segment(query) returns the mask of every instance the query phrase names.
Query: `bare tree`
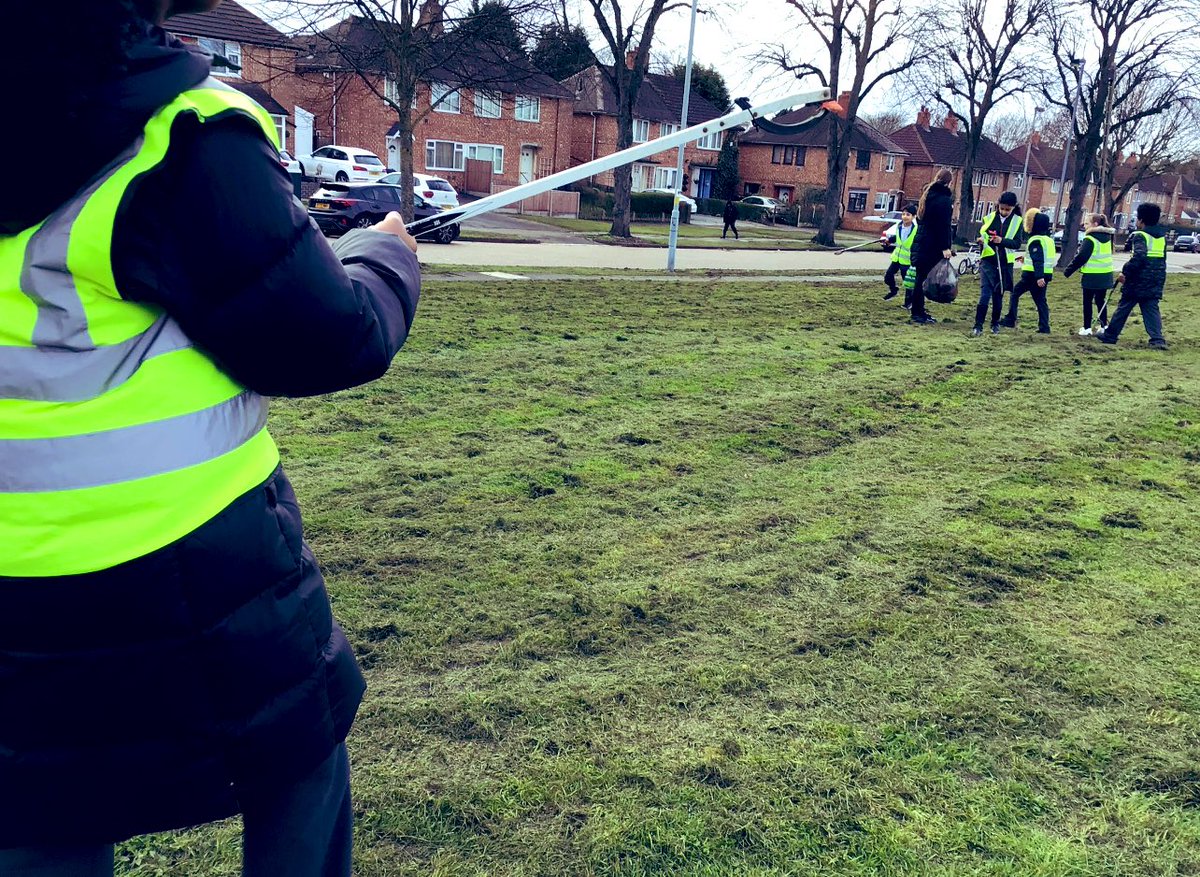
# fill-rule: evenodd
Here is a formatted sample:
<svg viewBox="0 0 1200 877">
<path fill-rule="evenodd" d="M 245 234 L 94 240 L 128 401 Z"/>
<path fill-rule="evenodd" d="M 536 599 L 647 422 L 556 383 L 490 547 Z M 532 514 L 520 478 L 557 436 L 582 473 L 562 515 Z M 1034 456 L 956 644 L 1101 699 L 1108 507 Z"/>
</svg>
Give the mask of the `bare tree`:
<svg viewBox="0 0 1200 877">
<path fill-rule="evenodd" d="M 1045 31 L 1049 51 L 1057 63 L 1040 89 L 1046 101 L 1071 113 L 1070 139 L 1075 156 L 1060 261 L 1072 259 L 1088 184 L 1094 181 L 1109 117 L 1133 93 L 1169 65 L 1182 70 L 1194 69 L 1198 28 L 1188 17 L 1179 15 L 1178 5 L 1167 0 L 1077 0 L 1069 6 L 1049 9 L 1050 25 Z M 1166 109 L 1160 105 L 1151 105 L 1130 114 L 1126 124 L 1136 126 Z"/>
<path fill-rule="evenodd" d="M 823 57 L 817 62 L 801 59 L 808 56 L 786 44 L 780 44 L 762 54 L 763 59 L 802 79 L 814 77 L 837 98 L 843 90 L 850 93 L 844 117 L 831 115 L 830 140 L 827 152 L 827 185 L 823 205 L 823 215 L 814 242 L 829 246 L 835 245 L 835 230 L 841 219 L 842 196 L 850 152 L 850 136 L 858 117 L 859 107 L 875 87 L 911 67 L 918 60 L 912 38 L 917 19 L 909 14 L 904 0 L 782 0 L 798 22 L 793 32 L 797 39 L 815 34 L 824 47 Z"/>
<path fill-rule="evenodd" d="M 862 113 L 858 116 L 862 121 L 885 135 L 889 135 L 903 127 L 906 123 L 909 115 L 902 113 L 898 110 L 893 109 L 869 113 Z"/>
<path fill-rule="evenodd" d="M 485 30 L 498 17 L 510 16 L 514 30 L 505 29 L 505 39 L 536 23 L 548 0 L 512 0 L 503 4 L 471 3 L 464 0 L 287 0 L 279 20 L 303 23 L 293 42 L 305 47 L 297 60 L 297 72 L 345 73 L 356 79 L 397 115 L 394 136 L 398 149 L 402 189 L 410 192 L 413 184 L 413 134 L 420 121 L 463 88 L 501 88 L 535 75 L 535 71 L 512 47 L 487 40 Z M 431 96 L 430 103 L 418 109 L 418 85 L 437 81 L 449 87 L 445 93 Z M 411 221 L 413 208 L 411 199 L 402 199 L 403 216 Z"/>
<path fill-rule="evenodd" d="M 960 120 L 963 129 L 964 149 L 959 198 L 959 235 L 965 234 L 973 214 L 975 169 L 988 120 L 993 110 L 1027 88 L 1031 82 L 1018 51 L 1023 42 L 1028 49 L 1035 26 L 1043 17 L 1048 0 L 1004 0 L 1002 9 L 992 0 L 957 0 L 951 9 L 940 8 L 924 15 L 924 60 L 914 71 L 918 77 L 924 74 L 932 87 L 928 96 Z"/>
<path fill-rule="evenodd" d="M 1032 127 L 1032 121 L 1028 113 L 1010 111 L 1002 114 L 994 114 L 990 116 L 984 128 L 984 136 L 989 138 L 1008 152 L 1020 146 L 1024 146 L 1031 133 Z"/>
<path fill-rule="evenodd" d="M 586 0 L 587 7 L 591 9 L 598 29 L 612 60 L 611 65 L 597 62 L 597 66 L 613 93 L 617 111 L 617 151 L 632 147 L 634 108 L 649 65 L 650 50 L 658 23 L 665 13 L 690 4 L 668 0 Z M 630 207 L 632 187 L 632 168 L 626 164 L 614 169 L 614 200 L 611 236 L 630 237 Z"/>
</svg>

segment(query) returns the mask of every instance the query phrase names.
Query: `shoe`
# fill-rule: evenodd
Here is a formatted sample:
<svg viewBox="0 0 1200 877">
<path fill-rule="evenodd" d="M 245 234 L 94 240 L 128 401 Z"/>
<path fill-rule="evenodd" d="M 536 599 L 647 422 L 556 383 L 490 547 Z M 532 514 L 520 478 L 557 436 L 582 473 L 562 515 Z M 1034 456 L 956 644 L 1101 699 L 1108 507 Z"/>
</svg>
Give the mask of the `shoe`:
<svg viewBox="0 0 1200 877">
<path fill-rule="evenodd" d="M 981 326 L 975 326 L 972 330 L 971 337 L 979 337 L 983 334 Z"/>
<path fill-rule="evenodd" d="M 907 310 L 911 311 L 912 306 L 910 302 L 906 302 L 903 307 Z"/>
<path fill-rule="evenodd" d="M 1080 336 L 1092 336 L 1092 329 L 1089 327 L 1083 327 L 1079 329 L 1077 334 Z"/>
<path fill-rule="evenodd" d="M 1000 320 L 1000 325 L 1009 328 L 1016 328 L 1016 323 L 1014 318 L 1005 317 Z"/>
<path fill-rule="evenodd" d="M 1118 342 L 1116 338 L 1110 338 L 1103 329 L 1096 332 L 1092 337 L 1105 344 L 1114 345 Z"/>
<path fill-rule="evenodd" d="M 884 301 L 890 300 L 898 295 L 898 290 L 892 288 L 883 298 Z"/>
<path fill-rule="evenodd" d="M 914 315 L 909 319 L 912 324 L 923 325 L 936 324 L 938 320 L 927 314 L 923 315 Z"/>
<path fill-rule="evenodd" d="M 1169 349 L 1167 342 L 1163 341 L 1150 341 L 1149 346 L 1154 349 L 1163 350 Z"/>
<path fill-rule="evenodd" d="M 1000 323 L 991 323 L 991 333 L 994 335 L 1000 335 Z"/>
<path fill-rule="evenodd" d="M 1037 331 L 1038 334 L 1051 334 L 1051 330 L 1048 328 L 1039 328 Z"/>
</svg>

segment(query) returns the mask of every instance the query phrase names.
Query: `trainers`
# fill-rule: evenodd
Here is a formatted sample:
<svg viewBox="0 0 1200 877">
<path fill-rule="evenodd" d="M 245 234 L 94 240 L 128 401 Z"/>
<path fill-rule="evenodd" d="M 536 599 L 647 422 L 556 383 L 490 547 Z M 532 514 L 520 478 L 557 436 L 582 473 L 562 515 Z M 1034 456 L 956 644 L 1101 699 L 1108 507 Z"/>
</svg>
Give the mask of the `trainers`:
<svg viewBox="0 0 1200 877">
<path fill-rule="evenodd" d="M 1051 330 L 1048 328 L 1039 328 L 1037 331 L 1038 334 L 1051 334 Z"/>
<path fill-rule="evenodd" d="M 883 298 L 884 301 L 890 300 L 898 295 L 898 289 L 890 289 Z"/>
<path fill-rule="evenodd" d="M 991 323 L 991 333 L 994 335 L 1000 335 L 1000 323 Z"/>
<path fill-rule="evenodd" d="M 1015 319 L 1009 317 L 1005 317 L 1000 320 L 1000 325 L 1009 328 L 1015 328 L 1016 324 Z"/>
<path fill-rule="evenodd" d="M 983 334 L 981 326 L 975 326 L 971 333 L 972 337 L 979 337 Z"/>
<path fill-rule="evenodd" d="M 921 325 L 936 324 L 938 320 L 927 314 L 922 315 L 913 315 L 910 319 L 910 323 Z"/>
<path fill-rule="evenodd" d="M 1163 350 L 1168 350 L 1168 345 L 1165 340 L 1157 341 L 1153 340 L 1149 342 L 1149 346 L 1154 349 Z"/>
<path fill-rule="evenodd" d="M 1083 327 L 1079 329 L 1077 334 L 1080 336 L 1092 336 L 1092 329 L 1089 327 Z"/>
</svg>

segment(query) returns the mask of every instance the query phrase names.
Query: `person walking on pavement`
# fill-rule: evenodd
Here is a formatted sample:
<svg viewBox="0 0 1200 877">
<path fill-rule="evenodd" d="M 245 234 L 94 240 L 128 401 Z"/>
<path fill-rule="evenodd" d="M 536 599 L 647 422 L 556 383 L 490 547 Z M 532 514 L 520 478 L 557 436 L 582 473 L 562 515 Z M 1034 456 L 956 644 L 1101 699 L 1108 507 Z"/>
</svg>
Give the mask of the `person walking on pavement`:
<svg viewBox="0 0 1200 877">
<path fill-rule="evenodd" d="M 320 569 L 303 536 L 300 509 L 266 425 L 268 395 L 307 396 L 355 386 L 384 375 L 413 323 L 421 286 L 415 244 L 397 213 L 330 246 L 310 221 L 278 159 L 276 123 L 257 103 L 210 76 L 210 56 L 175 40 L 161 26 L 171 14 L 211 10 L 220 0 L 114 0 L 74 5 L 66 16 L 56 4 L 14 3 L 6 23 L 28 37 L 11 46 L 10 58 L 34 84 L 12 87 L 7 110 L 44 136 L 55 174 L 13 177 L 0 209 L 0 534 L 0 873 L 6 877 L 108 877 L 114 873 L 114 844 L 142 834 L 244 815 L 243 874 L 336 877 L 350 875 L 353 813 L 345 742 L 366 686 L 346 637 L 334 620 Z"/>
<path fill-rule="evenodd" d="M 1013 270 L 1021 227 L 1021 218 L 1016 214 L 1017 198 L 1014 192 L 1006 191 L 1000 196 L 997 211 L 986 216 L 982 223 L 979 238 L 982 244 L 980 263 L 981 291 L 975 314 L 975 322 L 972 335 L 978 338 L 982 333 L 989 302 L 991 306 L 991 334 L 998 334 L 1004 294 L 1013 290 Z"/>
<path fill-rule="evenodd" d="M 922 192 L 917 211 L 918 228 L 912 247 L 912 262 L 915 269 L 915 283 L 912 296 L 911 322 L 915 324 L 932 324 L 937 322 L 925 309 L 924 283 L 929 273 L 941 260 L 951 258 L 953 193 L 949 185 L 954 174 L 950 168 L 942 168 Z"/>
<path fill-rule="evenodd" d="M 736 203 L 732 200 L 727 200 L 723 212 L 723 221 L 724 225 L 721 238 L 725 240 L 727 232 L 732 231 L 736 239 L 740 239 L 737 231 L 736 224 L 739 215 Z"/>
<path fill-rule="evenodd" d="M 1137 207 L 1137 230 L 1133 235 L 1132 256 L 1117 277 L 1115 282 L 1123 284 L 1120 301 L 1107 328 L 1097 332 L 1094 337 L 1106 344 L 1116 344 L 1133 307 L 1139 307 L 1151 347 L 1166 350 L 1168 345 L 1163 334 L 1160 306 L 1166 278 L 1165 229 L 1160 225 L 1161 209 L 1158 204 L 1144 203 Z"/>
<path fill-rule="evenodd" d="M 1038 334 L 1050 334 L 1047 288 L 1053 276 L 1053 270 L 1057 255 L 1053 239 L 1050 235 L 1051 224 L 1049 216 L 1035 208 L 1030 208 L 1024 216 L 1024 229 L 1027 235 L 1027 254 L 1017 260 L 1021 265 L 1022 276 L 1011 293 L 1009 310 L 1000 323 L 1009 328 L 1015 328 L 1017 324 L 1018 304 L 1021 295 L 1028 291 L 1033 299 L 1038 312 Z"/>
<path fill-rule="evenodd" d="M 912 263 L 911 251 L 917 228 L 915 219 L 916 205 L 909 203 L 903 209 L 900 222 L 896 229 L 896 239 L 889 265 L 884 277 L 884 281 L 889 290 L 883 297 L 885 301 L 898 296 L 898 290 L 895 277 L 900 274 L 902 283 Z M 911 293 L 906 285 L 905 307 L 911 307 Z"/>
<path fill-rule="evenodd" d="M 1092 335 L 1093 307 L 1100 309 L 1098 315 L 1102 330 L 1108 324 L 1107 297 L 1114 284 L 1113 238 L 1116 230 L 1108 226 L 1107 218 L 1104 214 L 1094 213 L 1089 216 L 1085 235 L 1076 256 L 1064 271 L 1064 277 L 1068 278 L 1077 271 L 1081 271 L 1083 310 L 1083 324 L 1077 333 L 1081 336 Z"/>
</svg>

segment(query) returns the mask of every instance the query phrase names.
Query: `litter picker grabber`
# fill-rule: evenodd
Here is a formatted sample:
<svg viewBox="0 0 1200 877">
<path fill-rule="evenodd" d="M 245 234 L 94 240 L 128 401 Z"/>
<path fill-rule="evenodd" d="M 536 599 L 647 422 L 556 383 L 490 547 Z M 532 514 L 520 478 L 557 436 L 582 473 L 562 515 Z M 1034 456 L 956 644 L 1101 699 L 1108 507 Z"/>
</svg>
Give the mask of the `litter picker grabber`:
<svg viewBox="0 0 1200 877">
<path fill-rule="evenodd" d="M 1096 313 L 1091 324 L 1088 328 L 1092 329 L 1103 314 L 1107 313 L 1107 306 L 1114 292 L 1122 288 L 1123 284 L 1115 284 L 1108 292 L 1102 305 Z"/>
<path fill-rule="evenodd" d="M 689 127 L 668 135 L 530 182 L 439 214 L 409 223 L 406 227 L 412 235 L 425 234 L 449 224 L 461 222 L 560 187 L 704 137 L 750 124 L 779 133 L 798 133 L 815 125 L 828 113 L 843 114 L 845 110 L 835 101 L 830 101 L 830 89 L 818 89 L 767 102 L 758 107 L 750 107 L 748 99 L 741 98 L 736 102 L 741 108 L 718 118 Z M 818 111 L 811 117 L 795 124 L 783 125 L 767 120 L 765 116 L 801 105 L 819 107 Z"/>
<path fill-rule="evenodd" d="M 872 245 L 878 244 L 880 240 L 876 239 L 852 246 L 841 248 L 834 251 L 834 255 L 839 255 L 849 251 L 855 250 Z"/>
</svg>

